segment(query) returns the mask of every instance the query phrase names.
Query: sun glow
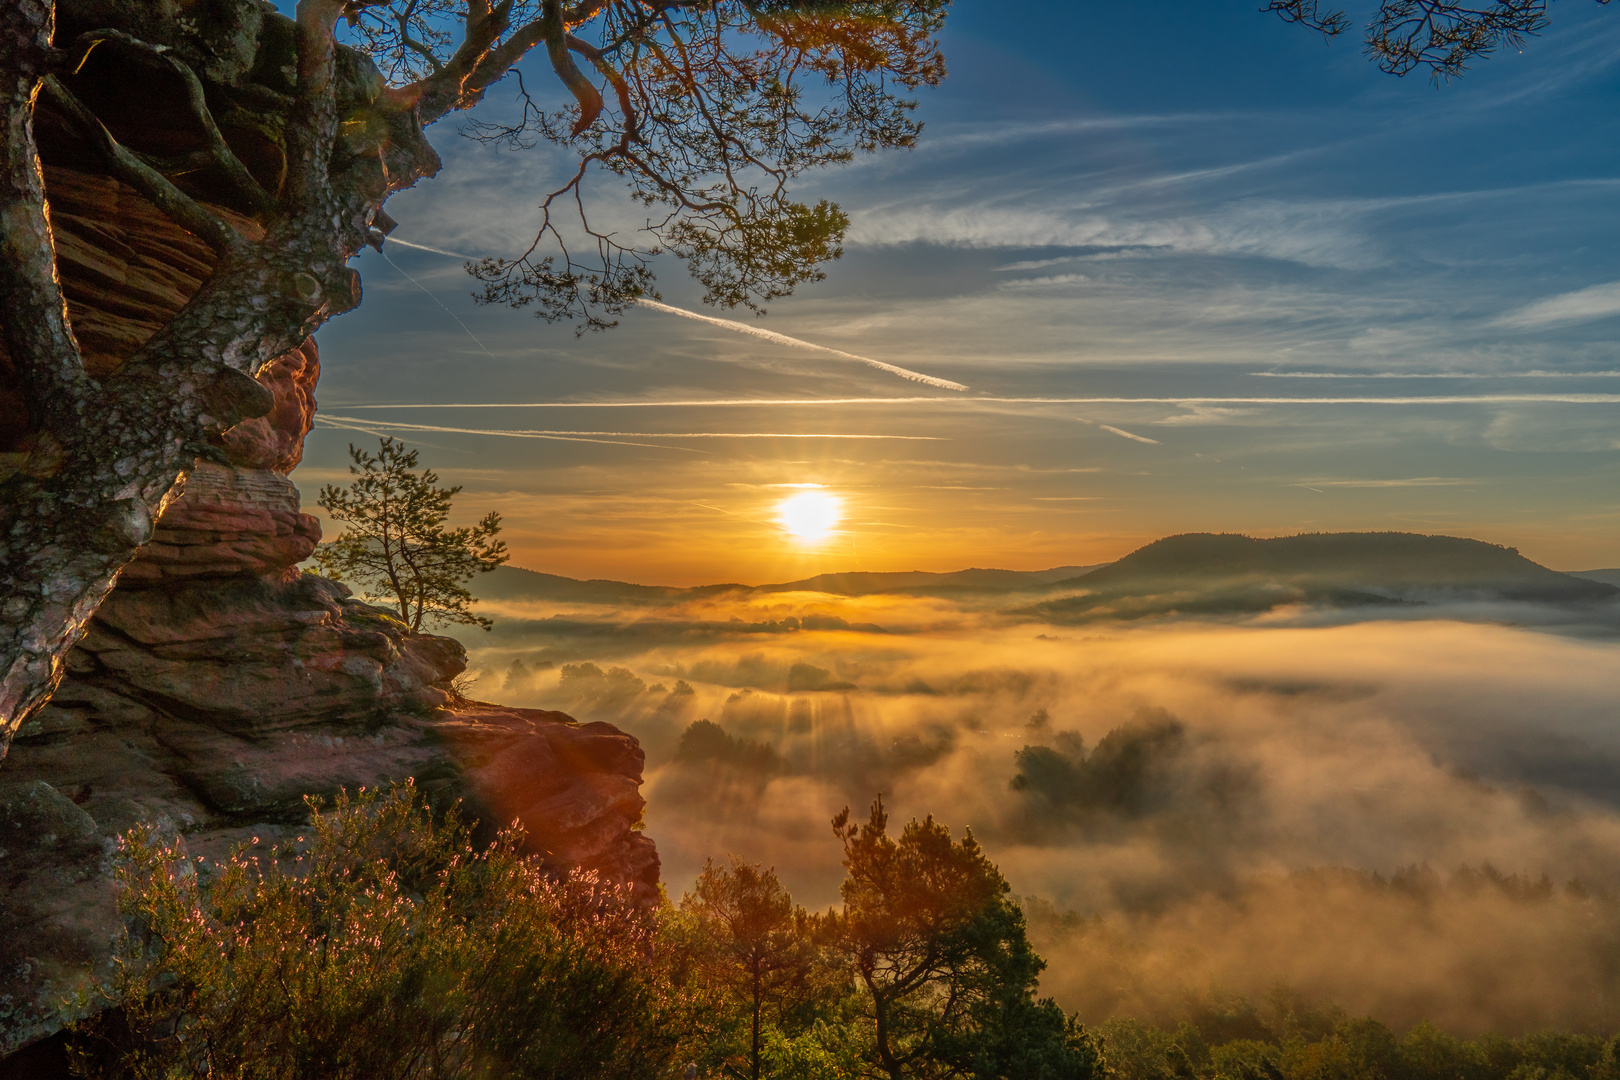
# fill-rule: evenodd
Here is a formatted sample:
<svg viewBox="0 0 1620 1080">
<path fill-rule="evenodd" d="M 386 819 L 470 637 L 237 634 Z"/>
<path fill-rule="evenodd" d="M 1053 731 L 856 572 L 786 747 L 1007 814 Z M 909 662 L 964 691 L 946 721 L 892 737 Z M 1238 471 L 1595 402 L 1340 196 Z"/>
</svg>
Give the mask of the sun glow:
<svg viewBox="0 0 1620 1080">
<path fill-rule="evenodd" d="M 824 542 L 833 532 L 843 517 L 842 500 L 836 496 L 821 490 L 807 490 L 783 500 L 777 507 L 779 524 L 800 543 L 813 544 Z"/>
</svg>

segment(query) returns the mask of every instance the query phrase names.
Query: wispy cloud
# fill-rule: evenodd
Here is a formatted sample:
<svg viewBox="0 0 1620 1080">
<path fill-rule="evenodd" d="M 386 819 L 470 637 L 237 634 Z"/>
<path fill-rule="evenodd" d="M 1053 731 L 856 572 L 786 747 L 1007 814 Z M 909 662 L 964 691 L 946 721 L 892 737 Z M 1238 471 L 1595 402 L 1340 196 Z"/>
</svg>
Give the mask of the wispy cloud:
<svg viewBox="0 0 1620 1080">
<path fill-rule="evenodd" d="M 662 312 L 705 323 L 781 345 L 814 351 L 856 361 L 909 380 L 949 390 L 966 391 L 967 385 L 936 377 L 867 357 L 824 346 L 748 324 L 694 312 L 646 299 L 637 300 L 638 305 Z"/>
<path fill-rule="evenodd" d="M 1457 478 L 1437 477 L 1415 477 L 1396 479 L 1359 479 L 1298 481 L 1295 486 L 1308 487 L 1313 489 L 1322 488 L 1408 488 L 1464 486 L 1479 483 L 1480 481 Z"/>
<path fill-rule="evenodd" d="M 1074 273 L 1052 275 L 1026 279 L 1017 279 L 1001 282 L 1001 288 L 1013 290 L 1029 290 L 1087 283 L 1092 280 L 1089 275 Z"/>
<path fill-rule="evenodd" d="M 1052 266 L 1066 264 L 1077 260 L 1080 256 L 1064 256 L 1060 257 L 1021 261 L 1002 266 L 993 267 L 992 272 L 1009 272 L 1024 271 L 1047 268 Z"/>
<path fill-rule="evenodd" d="M 1179 128 L 1202 130 L 1220 122 L 1255 118 L 1257 113 L 1228 111 L 1217 113 L 1196 113 L 1192 112 L 1067 118 L 1059 120 L 1030 122 L 1003 122 L 964 124 L 943 124 L 930 128 L 930 137 L 921 144 L 924 153 L 1027 140 L 1048 140 L 1055 136 L 1112 131 L 1132 131 Z"/>
<path fill-rule="evenodd" d="M 1299 371 L 1258 371 L 1246 373 L 1252 377 L 1302 379 L 1441 379 L 1474 380 L 1505 378 L 1569 378 L 1620 377 L 1620 370 L 1566 371 L 1533 370 L 1528 371 L 1478 372 L 1321 372 Z"/>
<path fill-rule="evenodd" d="M 917 441 L 950 441 L 944 437 L 883 434 L 771 432 L 655 432 L 510 429 L 482 429 L 376 421 L 339 416 L 318 416 L 316 421 L 367 425 L 377 429 L 471 434 L 571 441 L 605 441 L 624 438 L 694 439 L 807 439 Z M 653 444 L 623 443 L 627 445 L 645 446 Z"/>
<path fill-rule="evenodd" d="M 1067 208 L 1048 204 L 1023 206 L 943 205 L 911 200 L 905 204 L 876 207 L 857 213 L 849 235 L 850 243 L 886 247 L 920 242 L 968 249 L 1078 247 L 1157 249 L 1165 253 L 1257 256 L 1314 266 L 1365 269 L 1384 261 L 1355 219 L 1376 205 L 1363 200 L 1304 200 L 1246 199 L 1192 215 L 1160 216 L 1147 209 L 1100 209 L 1091 201 Z"/>
<path fill-rule="evenodd" d="M 1620 314 L 1620 281 L 1592 286 L 1545 299 L 1508 313 L 1492 321 L 1492 325 L 1525 328 L 1590 321 L 1609 318 Z"/>
<path fill-rule="evenodd" d="M 904 404 L 958 406 L 1020 404 L 1300 405 L 1323 406 L 1380 405 L 1414 406 L 1472 404 L 1620 404 L 1620 393 L 1523 393 L 1499 394 L 1314 397 L 1213 396 L 1070 397 L 1052 396 L 999 396 L 949 397 L 938 396 L 803 398 L 740 398 L 501 403 L 348 404 L 347 409 L 481 408 L 695 408 L 716 407 L 894 405 Z"/>
</svg>

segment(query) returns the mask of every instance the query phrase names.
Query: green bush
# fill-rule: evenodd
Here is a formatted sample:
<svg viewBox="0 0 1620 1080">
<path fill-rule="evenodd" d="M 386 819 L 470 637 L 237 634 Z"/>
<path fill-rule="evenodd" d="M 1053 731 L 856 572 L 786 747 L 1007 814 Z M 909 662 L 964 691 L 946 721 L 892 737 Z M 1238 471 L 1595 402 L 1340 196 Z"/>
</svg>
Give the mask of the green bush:
<svg viewBox="0 0 1620 1080">
<path fill-rule="evenodd" d="M 124 910 L 132 928 L 111 994 L 122 1009 L 78 1032 L 80 1074 L 158 1080 L 199 1077 L 395 1080 L 430 1077 L 637 1080 L 666 1075 L 679 1049 L 672 1034 L 681 1005 L 650 963 L 657 920 L 588 874 L 556 878 L 520 852 L 520 835 L 510 830 L 488 849 L 476 850 L 455 816 L 437 825 L 410 785 L 391 792 L 341 796 L 326 810 L 313 803 L 309 834 L 291 847 L 265 850 L 254 842 L 218 865 L 189 858 L 180 841 L 166 842 L 151 828 L 133 831 L 124 841 L 120 877 Z"/>
</svg>

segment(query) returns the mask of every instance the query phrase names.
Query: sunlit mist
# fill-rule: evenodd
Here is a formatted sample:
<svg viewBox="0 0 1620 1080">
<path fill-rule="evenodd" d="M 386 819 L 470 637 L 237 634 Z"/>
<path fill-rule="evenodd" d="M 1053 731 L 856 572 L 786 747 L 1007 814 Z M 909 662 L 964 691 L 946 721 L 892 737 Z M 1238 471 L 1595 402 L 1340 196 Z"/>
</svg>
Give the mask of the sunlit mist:
<svg viewBox="0 0 1620 1080">
<path fill-rule="evenodd" d="M 842 499 L 824 491 L 810 490 L 789 497 L 778 505 L 778 520 L 782 527 L 800 543 L 815 544 L 823 542 L 833 533 L 843 516 Z"/>
</svg>

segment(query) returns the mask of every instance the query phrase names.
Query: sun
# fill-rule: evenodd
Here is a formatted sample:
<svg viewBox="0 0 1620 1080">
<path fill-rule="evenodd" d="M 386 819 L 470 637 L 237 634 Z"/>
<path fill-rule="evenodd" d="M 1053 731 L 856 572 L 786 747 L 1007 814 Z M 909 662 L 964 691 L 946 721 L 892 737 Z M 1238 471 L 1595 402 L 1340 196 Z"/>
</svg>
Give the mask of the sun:
<svg viewBox="0 0 1620 1080">
<path fill-rule="evenodd" d="M 840 498 L 824 491 L 812 490 L 796 494 L 782 501 L 777 508 L 779 524 L 800 543 L 813 544 L 823 542 L 833 533 L 843 516 L 843 503 Z"/>
</svg>

